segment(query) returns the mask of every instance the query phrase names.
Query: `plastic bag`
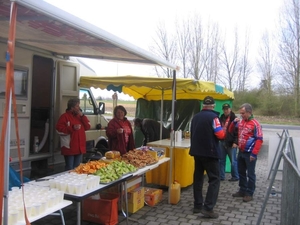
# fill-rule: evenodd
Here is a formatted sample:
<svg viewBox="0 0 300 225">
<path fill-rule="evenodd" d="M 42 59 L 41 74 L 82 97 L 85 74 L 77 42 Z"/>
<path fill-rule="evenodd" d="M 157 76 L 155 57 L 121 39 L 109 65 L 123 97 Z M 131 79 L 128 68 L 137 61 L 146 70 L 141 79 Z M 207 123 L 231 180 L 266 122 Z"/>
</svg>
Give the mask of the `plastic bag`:
<svg viewBox="0 0 300 225">
<path fill-rule="evenodd" d="M 9 169 L 9 189 L 10 191 L 12 187 L 21 187 L 21 185 L 20 174 L 17 172 L 10 166 Z M 30 180 L 29 178 L 25 177 L 23 177 L 23 183 L 29 182 Z"/>
</svg>

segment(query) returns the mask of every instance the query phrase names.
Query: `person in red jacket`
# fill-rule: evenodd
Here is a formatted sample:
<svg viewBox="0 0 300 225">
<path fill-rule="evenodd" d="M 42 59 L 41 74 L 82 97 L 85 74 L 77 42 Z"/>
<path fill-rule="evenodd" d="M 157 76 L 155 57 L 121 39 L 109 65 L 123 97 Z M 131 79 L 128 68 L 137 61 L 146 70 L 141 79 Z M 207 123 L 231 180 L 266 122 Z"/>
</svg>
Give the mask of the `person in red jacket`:
<svg viewBox="0 0 300 225">
<path fill-rule="evenodd" d="M 238 128 L 238 145 L 239 149 L 238 158 L 238 170 L 240 179 L 239 182 L 239 191 L 231 195 L 234 197 L 243 197 L 243 201 L 246 202 L 252 201 L 256 185 L 256 178 L 255 169 L 257 158 L 263 142 L 263 135 L 261 126 L 257 120 L 253 118 L 252 110 L 252 106 L 248 103 L 244 103 L 239 110 L 242 120 L 237 124 Z"/>
<path fill-rule="evenodd" d="M 82 161 L 82 156 L 86 151 L 86 138 L 85 131 L 90 129 L 90 122 L 86 116 L 82 112 L 80 108 L 80 101 L 77 97 L 69 100 L 67 104 L 67 108 L 65 113 L 61 115 L 56 125 L 56 130 L 60 136 L 61 154 L 64 155 L 65 163 L 65 170 L 70 170 L 76 168 Z"/>
<path fill-rule="evenodd" d="M 106 134 L 108 138 L 108 143 L 110 151 L 111 150 L 115 150 L 119 151 L 121 155 L 122 155 L 135 148 L 135 144 L 134 142 L 132 125 L 131 124 L 129 120 L 125 117 L 127 113 L 126 109 L 121 105 L 119 105 L 114 108 L 113 115 L 114 113 L 114 117 L 113 119 L 109 121 L 106 131 Z"/>
</svg>

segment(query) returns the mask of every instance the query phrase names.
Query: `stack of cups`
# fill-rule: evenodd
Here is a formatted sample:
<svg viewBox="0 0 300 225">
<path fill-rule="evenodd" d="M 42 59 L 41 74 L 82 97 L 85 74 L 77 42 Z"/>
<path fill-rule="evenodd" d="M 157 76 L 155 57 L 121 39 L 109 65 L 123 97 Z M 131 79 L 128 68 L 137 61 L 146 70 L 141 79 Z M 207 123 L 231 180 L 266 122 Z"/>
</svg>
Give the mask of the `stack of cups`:
<svg viewBox="0 0 300 225">
<path fill-rule="evenodd" d="M 68 194 L 81 195 L 85 193 L 90 190 L 97 188 L 100 182 L 100 176 L 90 175 L 84 174 L 68 173 L 60 176 L 58 176 L 53 179 L 48 182 L 50 182 L 50 186 L 51 188 L 55 188 Z"/>
<path fill-rule="evenodd" d="M 44 187 L 38 186 L 28 183 L 24 187 L 24 197 L 26 213 L 29 218 L 38 216 L 46 212 L 50 208 L 55 206 L 59 204 L 63 201 L 64 192 L 60 191 L 56 189 L 49 189 L 49 187 Z M 15 224 L 19 221 L 24 221 L 24 205 L 19 203 L 23 202 L 22 190 L 17 187 L 13 187 L 11 192 L 9 190 L 8 207 L 8 225 Z"/>
</svg>

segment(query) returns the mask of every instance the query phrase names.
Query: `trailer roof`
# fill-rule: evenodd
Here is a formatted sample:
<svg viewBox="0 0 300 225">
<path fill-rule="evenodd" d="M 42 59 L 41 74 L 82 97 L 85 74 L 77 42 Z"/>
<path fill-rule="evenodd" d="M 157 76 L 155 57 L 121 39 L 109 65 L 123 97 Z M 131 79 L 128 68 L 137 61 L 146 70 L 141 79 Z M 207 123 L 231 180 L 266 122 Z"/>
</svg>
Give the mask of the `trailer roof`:
<svg viewBox="0 0 300 225">
<path fill-rule="evenodd" d="M 17 17 L 16 44 L 22 44 L 35 47 L 46 50 L 58 55 L 100 59 L 114 61 L 148 64 L 164 66 L 176 70 L 176 66 L 163 59 L 156 56 L 132 44 L 113 35 L 102 29 L 79 18 L 48 3 L 40 0 L 13 0 L 18 4 Z M 0 39 L 7 41 L 9 30 L 10 10 L 11 0 L 2 0 L 0 3 Z"/>
</svg>

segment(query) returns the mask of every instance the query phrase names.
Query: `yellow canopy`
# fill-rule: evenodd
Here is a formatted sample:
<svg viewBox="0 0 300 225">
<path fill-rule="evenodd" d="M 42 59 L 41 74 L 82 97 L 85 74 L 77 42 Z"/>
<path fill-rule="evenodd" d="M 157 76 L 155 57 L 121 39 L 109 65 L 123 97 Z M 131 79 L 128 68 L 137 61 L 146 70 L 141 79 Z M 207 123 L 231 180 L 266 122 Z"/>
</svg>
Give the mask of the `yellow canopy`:
<svg viewBox="0 0 300 225">
<path fill-rule="evenodd" d="M 81 76 L 79 86 L 84 87 L 91 87 L 110 90 L 122 92 L 131 96 L 136 99 L 142 98 L 148 100 L 161 100 L 163 95 L 163 100 L 172 100 L 172 90 L 173 78 L 168 78 L 150 77 L 126 75 L 124 76 Z M 219 100 L 225 100 L 229 99 L 234 100 L 234 93 L 225 88 L 212 82 L 204 81 L 198 81 L 191 79 L 178 78 L 176 81 L 176 99 L 194 99 L 203 100 L 205 96 L 209 95 Z"/>
</svg>

